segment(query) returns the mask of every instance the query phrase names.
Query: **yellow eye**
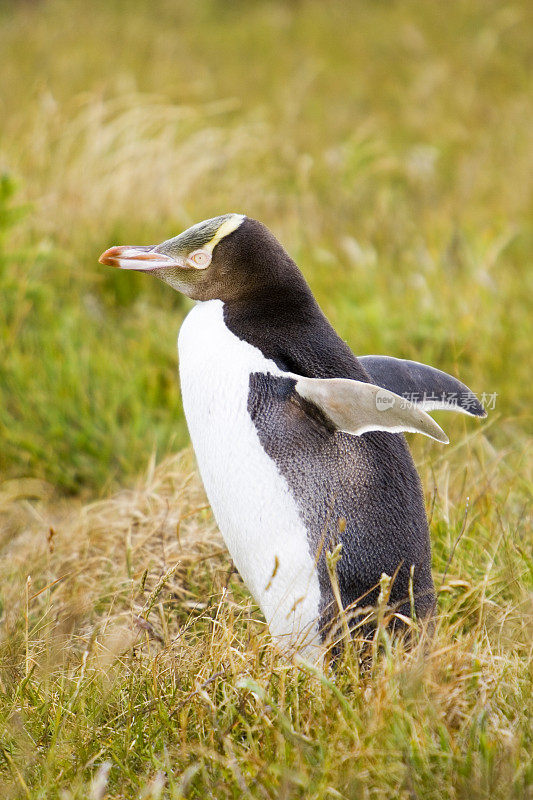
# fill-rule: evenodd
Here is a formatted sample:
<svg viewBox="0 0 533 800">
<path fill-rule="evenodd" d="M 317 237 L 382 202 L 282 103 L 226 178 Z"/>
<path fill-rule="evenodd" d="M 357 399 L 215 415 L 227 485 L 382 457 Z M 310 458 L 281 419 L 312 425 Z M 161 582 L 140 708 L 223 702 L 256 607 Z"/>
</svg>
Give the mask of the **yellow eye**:
<svg viewBox="0 0 533 800">
<path fill-rule="evenodd" d="M 201 249 L 191 253 L 187 259 L 187 263 L 191 266 L 197 269 L 204 269 L 210 264 L 211 260 L 211 253 L 206 250 Z"/>
</svg>

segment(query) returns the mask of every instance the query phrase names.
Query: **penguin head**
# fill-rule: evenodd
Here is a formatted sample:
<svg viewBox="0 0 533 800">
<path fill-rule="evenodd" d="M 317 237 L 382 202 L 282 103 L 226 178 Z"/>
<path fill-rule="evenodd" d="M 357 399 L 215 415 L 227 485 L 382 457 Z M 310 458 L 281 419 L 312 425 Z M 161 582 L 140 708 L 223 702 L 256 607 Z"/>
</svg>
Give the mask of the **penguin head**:
<svg viewBox="0 0 533 800">
<path fill-rule="evenodd" d="M 99 263 L 152 274 L 193 300 L 219 299 L 225 302 L 238 301 L 287 283 L 296 277 L 304 281 L 297 267 L 281 245 L 263 224 L 242 214 L 230 213 L 200 222 L 177 236 L 154 246 L 114 246 L 104 252 L 99 259 Z"/>
</svg>

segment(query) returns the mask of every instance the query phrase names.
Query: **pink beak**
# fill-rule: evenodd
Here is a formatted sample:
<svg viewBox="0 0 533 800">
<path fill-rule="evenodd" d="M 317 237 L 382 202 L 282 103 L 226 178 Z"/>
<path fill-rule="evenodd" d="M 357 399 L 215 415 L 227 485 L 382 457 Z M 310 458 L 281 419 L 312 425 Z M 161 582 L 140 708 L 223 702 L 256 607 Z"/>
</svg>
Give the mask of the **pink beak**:
<svg viewBox="0 0 533 800">
<path fill-rule="evenodd" d="M 99 262 L 103 264 L 120 268 L 145 272 L 161 268 L 166 268 L 174 266 L 184 268 L 185 262 L 178 258 L 171 257 L 155 251 L 153 247 L 130 246 L 113 246 L 104 252 L 99 258 Z"/>
</svg>

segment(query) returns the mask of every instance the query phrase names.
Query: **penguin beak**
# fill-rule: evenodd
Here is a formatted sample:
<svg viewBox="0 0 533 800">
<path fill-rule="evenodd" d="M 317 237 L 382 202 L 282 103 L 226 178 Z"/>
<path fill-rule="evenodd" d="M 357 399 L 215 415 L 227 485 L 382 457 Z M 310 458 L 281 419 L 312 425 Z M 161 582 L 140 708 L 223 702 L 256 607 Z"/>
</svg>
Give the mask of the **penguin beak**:
<svg viewBox="0 0 533 800">
<path fill-rule="evenodd" d="M 178 267 L 182 268 L 186 267 L 185 261 L 179 258 L 169 256 L 154 251 L 154 246 L 145 247 L 139 246 L 113 246 L 104 252 L 99 258 L 99 262 L 103 264 L 129 270 L 134 270 L 142 272 L 148 272 L 160 268 Z"/>
</svg>

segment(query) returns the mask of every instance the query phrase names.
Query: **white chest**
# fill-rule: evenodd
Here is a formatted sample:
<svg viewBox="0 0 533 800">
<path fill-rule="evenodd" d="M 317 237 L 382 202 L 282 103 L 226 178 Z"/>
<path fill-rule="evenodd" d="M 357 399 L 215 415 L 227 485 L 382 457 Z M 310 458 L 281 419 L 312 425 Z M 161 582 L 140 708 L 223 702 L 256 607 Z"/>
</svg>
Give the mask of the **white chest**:
<svg viewBox="0 0 533 800">
<path fill-rule="evenodd" d="M 320 594 L 315 564 L 310 552 L 306 531 L 284 478 L 263 449 L 247 409 L 250 372 L 281 374 L 274 362 L 265 358 L 260 350 L 234 336 L 224 324 L 222 301 L 214 300 L 196 305 L 187 316 L 181 328 L 178 340 L 181 387 L 185 414 L 203 482 L 218 525 L 237 568 L 254 597 L 261 607 L 273 636 L 288 647 L 313 656 L 318 638 L 317 630 Z"/>
</svg>

